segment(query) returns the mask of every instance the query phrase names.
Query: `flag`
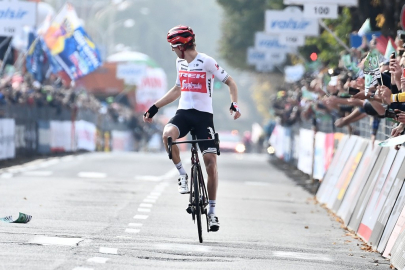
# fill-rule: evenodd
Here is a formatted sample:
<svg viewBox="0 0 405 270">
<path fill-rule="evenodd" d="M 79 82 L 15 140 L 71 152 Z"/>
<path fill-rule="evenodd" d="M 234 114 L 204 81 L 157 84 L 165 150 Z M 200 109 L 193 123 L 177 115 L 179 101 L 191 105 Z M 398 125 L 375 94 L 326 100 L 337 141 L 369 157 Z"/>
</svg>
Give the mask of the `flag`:
<svg viewBox="0 0 405 270">
<path fill-rule="evenodd" d="M 395 49 L 392 43 L 391 39 L 389 40 L 388 41 L 388 42 L 385 52 L 384 56 L 386 60 L 389 60 L 392 53 L 395 52 Z"/>
<path fill-rule="evenodd" d="M 62 69 L 55 59 L 51 54 L 45 43 L 43 39 L 32 32 L 30 32 L 28 37 L 29 43 L 28 50 L 26 60 L 26 65 L 27 71 L 31 73 L 36 81 L 42 83 L 44 79 L 48 78 L 50 74 L 57 74 Z"/>
<path fill-rule="evenodd" d="M 341 56 L 341 60 L 343 65 L 346 69 L 351 70 L 352 64 L 351 58 L 350 54 L 346 54 Z"/>
<path fill-rule="evenodd" d="M 379 67 L 379 52 L 376 50 L 371 50 L 367 55 L 364 64 L 364 68 L 363 68 L 365 76 L 366 85 L 365 94 L 367 97 L 368 91 L 370 86 L 372 86 L 378 83 L 377 80 L 382 78 L 381 77 L 381 73 Z M 367 80 L 369 80 L 369 86 L 368 88 L 367 85 Z"/>
<path fill-rule="evenodd" d="M 102 65 L 100 54 L 95 44 L 88 35 L 82 26 L 78 17 L 72 5 L 66 4 L 55 18 L 51 25 L 44 34 L 44 40 L 51 53 L 69 76 L 73 81 L 92 72 Z"/>
<path fill-rule="evenodd" d="M 358 33 L 359 36 L 363 36 L 368 33 L 372 31 L 371 30 L 370 19 L 368 18 L 363 24 L 359 30 Z"/>
</svg>

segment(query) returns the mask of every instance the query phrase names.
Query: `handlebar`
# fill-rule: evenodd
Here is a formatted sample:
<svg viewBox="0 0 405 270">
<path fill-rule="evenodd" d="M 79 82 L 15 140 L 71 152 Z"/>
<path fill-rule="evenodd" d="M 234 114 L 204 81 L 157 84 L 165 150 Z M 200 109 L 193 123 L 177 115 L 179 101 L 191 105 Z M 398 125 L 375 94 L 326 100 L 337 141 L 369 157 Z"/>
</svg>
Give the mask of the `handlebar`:
<svg viewBox="0 0 405 270">
<path fill-rule="evenodd" d="M 203 142 L 214 141 L 216 150 L 217 150 L 217 155 L 220 155 L 220 150 L 219 146 L 220 140 L 219 142 L 219 137 L 218 133 L 215 133 L 214 135 L 214 139 L 202 139 L 183 141 L 177 142 L 173 142 L 172 138 L 170 137 L 168 137 L 168 149 L 169 159 L 172 159 L 172 145 L 188 143 L 195 144 L 193 143 Z"/>
</svg>

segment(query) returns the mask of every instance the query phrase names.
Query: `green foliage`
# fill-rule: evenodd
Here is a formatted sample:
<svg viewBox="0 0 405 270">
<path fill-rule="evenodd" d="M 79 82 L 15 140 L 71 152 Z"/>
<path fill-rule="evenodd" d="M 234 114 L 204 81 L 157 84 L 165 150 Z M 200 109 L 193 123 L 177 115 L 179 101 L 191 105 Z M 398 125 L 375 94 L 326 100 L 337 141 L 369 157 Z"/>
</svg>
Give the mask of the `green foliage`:
<svg viewBox="0 0 405 270">
<path fill-rule="evenodd" d="M 310 46 L 316 46 L 319 52 L 318 56 L 323 62 L 327 62 L 332 66 L 337 66 L 339 59 L 339 52 L 345 49 L 335 40 L 335 39 L 327 30 L 323 30 L 322 34 L 318 37 L 306 38 L 306 43 L 307 47 L 303 47 L 300 51 L 304 57 L 308 57 L 311 52 Z M 349 8 L 344 8 L 341 14 L 338 19 L 332 20 L 324 20 L 325 24 L 346 44 L 349 44 L 349 35 L 351 31 L 351 17 Z"/>
<path fill-rule="evenodd" d="M 283 9 L 283 0 L 216 0 L 223 8 L 225 12 L 222 27 L 222 39 L 220 45 L 220 54 L 232 67 L 243 69 L 250 69 L 246 63 L 246 51 L 248 47 L 254 45 L 254 34 L 258 31 L 263 31 L 264 25 L 265 9 Z"/>
</svg>

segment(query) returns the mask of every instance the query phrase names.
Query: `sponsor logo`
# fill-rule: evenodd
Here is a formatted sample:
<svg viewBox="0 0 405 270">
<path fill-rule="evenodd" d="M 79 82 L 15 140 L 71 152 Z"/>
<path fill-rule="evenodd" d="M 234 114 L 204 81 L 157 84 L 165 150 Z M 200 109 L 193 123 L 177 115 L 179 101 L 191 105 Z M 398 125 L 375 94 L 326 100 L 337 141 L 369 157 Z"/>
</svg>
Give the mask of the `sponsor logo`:
<svg viewBox="0 0 405 270">
<path fill-rule="evenodd" d="M 20 8 L 18 9 L 7 8 L 5 9 L 0 9 L 0 19 L 21 19 L 28 14 L 28 11 L 24 10 Z"/>
<path fill-rule="evenodd" d="M 211 127 L 207 127 L 208 130 L 211 137 L 210 139 L 213 139 L 215 137 L 214 133 L 215 135 L 213 128 Z M 214 147 L 213 149 L 215 149 Z"/>
<path fill-rule="evenodd" d="M 219 65 L 217 64 L 215 64 L 215 66 L 217 69 L 218 71 L 219 69 Z"/>
<path fill-rule="evenodd" d="M 287 21 L 283 20 L 275 20 L 271 22 L 271 28 L 278 28 L 282 30 L 290 29 L 291 30 L 302 30 L 306 28 L 310 25 L 310 22 L 308 21 L 294 21 L 292 18 Z"/>
<path fill-rule="evenodd" d="M 204 74 L 196 73 L 182 73 L 181 72 L 180 77 L 185 78 L 183 77 L 192 78 L 197 78 L 197 79 L 201 78 L 205 78 L 205 74 L 206 76 L 205 72 Z"/>
<path fill-rule="evenodd" d="M 181 91 L 196 92 L 203 93 L 207 93 L 207 91 L 206 72 L 197 72 L 183 71 L 179 71 L 179 76 L 181 83 Z"/>
<path fill-rule="evenodd" d="M 211 79 L 208 79 L 208 87 L 209 95 L 211 98 Z"/>
<path fill-rule="evenodd" d="M 224 74 L 225 70 L 224 72 L 224 69 L 222 69 L 221 74 Z"/>
</svg>

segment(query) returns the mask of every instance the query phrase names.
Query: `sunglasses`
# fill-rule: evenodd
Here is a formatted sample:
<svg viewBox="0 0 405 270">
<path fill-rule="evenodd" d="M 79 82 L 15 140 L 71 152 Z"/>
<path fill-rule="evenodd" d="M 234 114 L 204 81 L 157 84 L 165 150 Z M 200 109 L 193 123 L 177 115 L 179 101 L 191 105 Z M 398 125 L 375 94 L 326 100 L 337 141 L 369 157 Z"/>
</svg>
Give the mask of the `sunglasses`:
<svg viewBox="0 0 405 270">
<path fill-rule="evenodd" d="M 173 48 L 176 48 L 182 45 L 184 45 L 180 43 L 178 44 L 173 44 L 169 45 Z"/>
</svg>

